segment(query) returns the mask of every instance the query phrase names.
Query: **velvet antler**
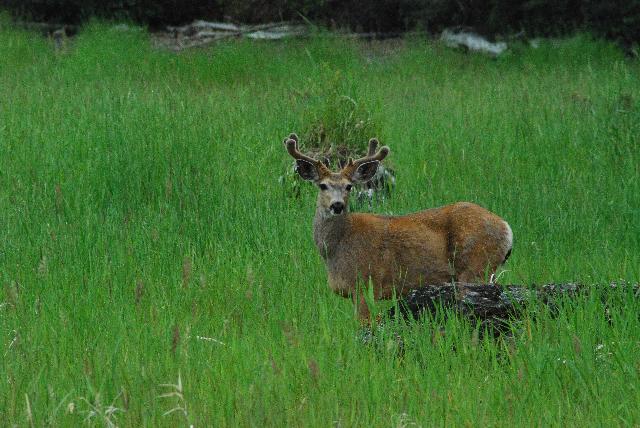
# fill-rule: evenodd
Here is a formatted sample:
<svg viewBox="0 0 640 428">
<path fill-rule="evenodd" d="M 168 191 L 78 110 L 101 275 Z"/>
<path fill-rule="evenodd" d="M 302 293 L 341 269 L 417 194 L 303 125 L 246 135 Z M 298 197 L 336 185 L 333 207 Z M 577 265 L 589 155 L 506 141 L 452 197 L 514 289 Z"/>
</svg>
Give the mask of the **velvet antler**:
<svg viewBox="0 0 640 428">
<path fill-rule="evenodd" d="M 341 173 L 348 177 L 353 177 L 356 172 L 360 167 L 369 169 L 373 169 L 373 174 L 369 174 L 362 170 L 362 176 L 365 177 L 375 174 L 378 164 L 389 154 L 390 150 L 386 145 L 376 151 L 379 141 L 375 138 L 370 139 L 367 156 L 356 160 L 349 160 L 346 166 L 342 169 Z M 369 168 L 365 165 L 371 164 Z"/>
<path fill-rule="evenodd" d="M 295 133 L 291 133 L 288 138 L 284 140 L 284 144 L 288 152 L 296 161 L 296 169 L 302 178 L 309 180 L 317 180 L 330 174 L 329 169 L 321 162 L 315 159 L 301 153 L 298 148 L 298 138 Z"/>
</svg>

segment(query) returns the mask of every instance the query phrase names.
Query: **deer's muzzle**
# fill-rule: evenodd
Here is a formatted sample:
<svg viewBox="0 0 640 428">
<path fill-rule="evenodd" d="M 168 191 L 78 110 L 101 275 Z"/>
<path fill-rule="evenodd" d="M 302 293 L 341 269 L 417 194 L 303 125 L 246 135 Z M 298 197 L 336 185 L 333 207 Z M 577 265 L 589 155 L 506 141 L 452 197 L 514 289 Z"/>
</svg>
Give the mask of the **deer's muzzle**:
<svg viewBox="0 0 640 428">
<path fill-rule="evenodd" d="M 340 214 L 344 211 L 345 207 L 345 206 L 344 202 L 340 201 L 334 201 L 330 206 L 330 210 L 332 214 L 336 215 Z"/>
</svg>

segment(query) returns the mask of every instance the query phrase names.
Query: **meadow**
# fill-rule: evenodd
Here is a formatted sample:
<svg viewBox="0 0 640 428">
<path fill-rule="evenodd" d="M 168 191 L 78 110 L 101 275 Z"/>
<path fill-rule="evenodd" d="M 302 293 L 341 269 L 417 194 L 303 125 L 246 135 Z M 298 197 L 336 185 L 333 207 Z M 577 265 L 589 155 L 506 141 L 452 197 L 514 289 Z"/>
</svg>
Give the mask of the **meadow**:
<svg viewBox="0 0 640 428">
<path fill-rule="evenodd" d="M 4 19 L 0 21 L 0 417 L 3 426 L 333 426 L 640 426 L 640 302 L 628 293 L 621 295 L 607 317 L 598 294 L 562 304 L 556 317 L 542 309 L 514 325 L 513 337 L 494 339 L 478 334 L 477 325 L 457 317 L 398 326 L 406 343 L 401 357 L 394 339 L 381 331 L 380 346 L 364 346 L 351 303 L 328 290 L 323 263 L 313 244 L 311 227 L 317 189 L 303 182 L 294 196 L 285 179 L 292 166 L 281 140 L 292 130 L 303 135 L 314 122 L 340 123 L 340 115 L 327 106 L 346 98 L 366 120 L 367 129 L 392 149 L 388 161 L 398 173 L 392 196 L 360 211 L 400 214 L 463 200 L 479 203 L 508 220 L 514 232 L 514 249 L 499 282 L 522 284 L 576 281 L 587 284 L 640 280 L 640 64 L 608 43 L 582 36 L 542 42 L 537 49 L 522 44 L 498 59 L 453 51 L 424 38 L 371 43 L 318 34 L 310 39 L 260 43 L 236 40 L 177 54 L 154 47 L 145 31 L 120 31 L 100 22 L 88 25 L 60 52 L 49 39 L 14 28 Z"/>
</svg>

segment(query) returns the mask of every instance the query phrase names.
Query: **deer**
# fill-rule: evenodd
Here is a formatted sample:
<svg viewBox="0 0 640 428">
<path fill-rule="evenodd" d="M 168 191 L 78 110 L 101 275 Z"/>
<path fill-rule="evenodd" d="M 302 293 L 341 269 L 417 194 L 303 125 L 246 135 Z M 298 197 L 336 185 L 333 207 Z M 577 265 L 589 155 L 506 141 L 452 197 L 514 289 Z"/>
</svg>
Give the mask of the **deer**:
<svg viewBox="0 0 640 428">
<path fill-rule="evenodd" d="M 405 215 L 384 215 L 349 212 L 349 196 L 354 185 L 365 183 L 373 178 L 380 164 L 391 152 L 387 145 L 378 149 L 379 141 L 375 138 L 370 139 L 366 156 L 355 160 L 349 159 L 338 172 L 332 172 L 323 162 L 303 154 L 298 150 L 298 136 L 293 132 L 284 141 L 285 148 L 295 161 L 295 170 L 300 177 L 315 184 L 319 189 L 313 223 L 313 236 L 315 244 L 326 266 L 329 286 L 333 292 L 353 300 L 358 318 L 364 323 L 370 321 L 370 313 L 362 288 L 365 283 L 370 285 L 375 300 L 381 300 L 404 297 L 410 290 L 430 285 L 482 282 L 489 278 L 493 279 L 498 267 L 505 263 L 511 253 L 513 240 L 512 230 L 508 223 L 497 215 L 474 203 L 458 202 Z"/>
</svg>

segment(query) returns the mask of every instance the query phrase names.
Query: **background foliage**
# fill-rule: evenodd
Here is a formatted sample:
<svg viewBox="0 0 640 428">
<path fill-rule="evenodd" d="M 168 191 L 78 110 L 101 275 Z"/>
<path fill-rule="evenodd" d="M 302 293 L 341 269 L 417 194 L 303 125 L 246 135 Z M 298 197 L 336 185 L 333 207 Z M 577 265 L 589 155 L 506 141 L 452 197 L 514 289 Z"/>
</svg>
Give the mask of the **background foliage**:
<svg viewBox="0 0 640 428">
<path fill-rule="evenodd" d="M 524 30 L 529 35 L 562 35 L 578 28 L 621 41 L 628 45 L 640 40 L 640 0 L 492 0 L 488 1 L 474 0 L 346 0 L 157 0 L 0 0 L 0 6 L 8 9 L 17 15 L 40 21 L 77 23 L 95 16 L 106 18 L 128 19 L 154 27 L 169 24 L 183 23 L 196 19 L 235 20 L 248 23 L 308 19 L 321 25 L 344 27 L 358 31 L 395 32 L 415 29 L 433 31 L 452 26 L 470 26 L 488 35 L 505 34 Z"/>
</svg>

